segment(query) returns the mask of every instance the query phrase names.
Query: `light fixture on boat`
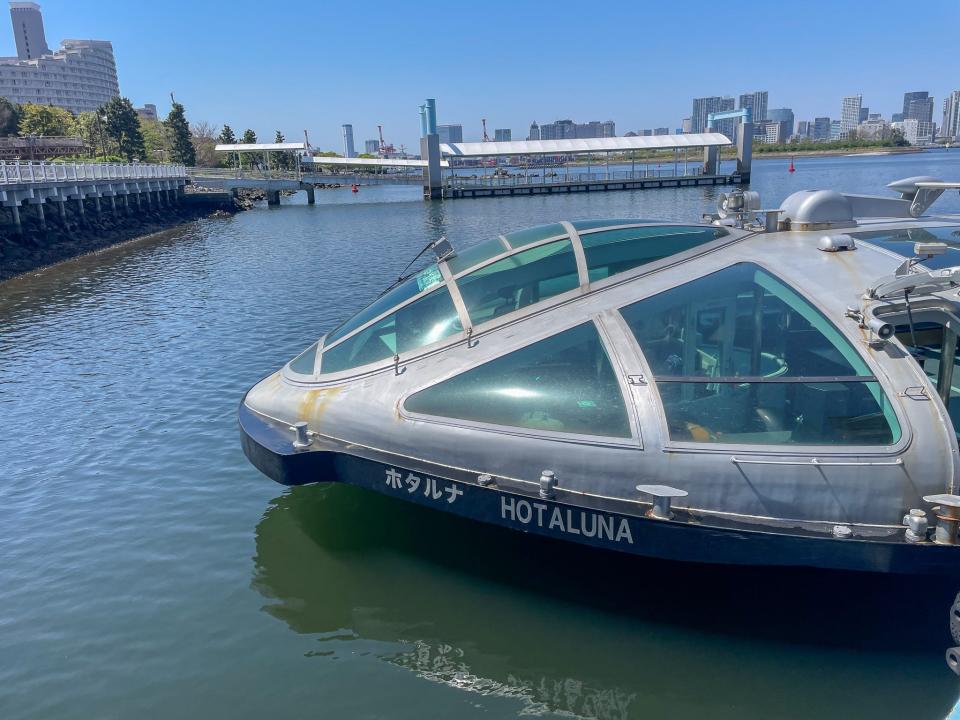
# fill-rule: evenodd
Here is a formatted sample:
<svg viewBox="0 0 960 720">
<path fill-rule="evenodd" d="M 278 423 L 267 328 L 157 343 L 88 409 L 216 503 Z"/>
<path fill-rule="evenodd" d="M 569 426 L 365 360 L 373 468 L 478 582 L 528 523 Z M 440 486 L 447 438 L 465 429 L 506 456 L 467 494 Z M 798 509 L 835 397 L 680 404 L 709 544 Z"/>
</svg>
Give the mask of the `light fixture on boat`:
<svg viewBox="0 0 960 720">
<path fill-rule="evenodd" d="M 851 251 L 856 249 L 854 238 L 847 234 L 835 234 L 822 236 L 818 242 L 818 249 L 825 252 L 832 252 Z"/>
<path fill-rule="evenodd" d="M 448 261 L 456 255 L 452 245 L 445 236 L 432 243 L 431 247 L 436 257 L 438 262 Z"/>
<path fill-rule="evenodd" d="M 895 334 L 895 326 L 873 316 L 868 317 L 863 311 L 852 308 L 848 308 L 845 316 L 856 321 L 860 328 L 869 330 L 871 334 L 868 344 L 872 347 L 876 347 L 884 345 Z"/>
</svg>

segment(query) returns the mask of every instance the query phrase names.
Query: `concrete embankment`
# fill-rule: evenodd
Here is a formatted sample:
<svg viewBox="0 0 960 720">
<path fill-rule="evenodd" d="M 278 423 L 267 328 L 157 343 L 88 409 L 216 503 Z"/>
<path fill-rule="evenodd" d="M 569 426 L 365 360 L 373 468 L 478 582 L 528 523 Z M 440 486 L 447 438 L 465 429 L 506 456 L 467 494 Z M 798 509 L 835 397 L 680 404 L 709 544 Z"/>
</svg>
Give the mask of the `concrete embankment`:
<svg viewBox="0 0 960 720">
<path fill-rule="evenodd" d="M 205 217 L 227 215 L 251 206 L 248 199 L 233 197 L 230 193 L 214 191 L 187 192 L 182 195 L 179 201 L 167 206 L 140 209 L 129 215 L 123 212 L 103 211 L 97 214 L 91 205 L 81 214 L 75 203 L 65 203 L 65 218 L 56 213 L 47 213 L 45 230 L 41 228 L 39 218 L 27 212 L 21 214 L 22 232 L 18 232 L 8 216 L 0 224 L 0 281 L 55 263 Z"/>
</svg>

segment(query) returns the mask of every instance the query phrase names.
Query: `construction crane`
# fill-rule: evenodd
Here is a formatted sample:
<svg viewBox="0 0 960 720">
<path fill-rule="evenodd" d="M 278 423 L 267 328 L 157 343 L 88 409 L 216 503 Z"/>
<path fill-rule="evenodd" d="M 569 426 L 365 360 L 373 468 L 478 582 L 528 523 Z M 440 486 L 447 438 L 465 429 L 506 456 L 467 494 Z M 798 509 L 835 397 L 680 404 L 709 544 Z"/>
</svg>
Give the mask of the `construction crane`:
<svg viewBox="0 0 960 720">
<path fill-rule="evenodd" d="M 383 126 L 378 124 L 379 140 L 380 144 L 379 149 L 379 153 L 382 157 L 386 157 L 389 154 L 394 154 L 396 151 L 393 145 L 386 144 L 383 133 Z"/>
<path fill-rule="evenodd" d="M 483 142 L 490 142 L 490 138 L 487 131 L 486 122 L 487 122 L 486 118 L 482 118 L 483 134 Z"/>
</svg>

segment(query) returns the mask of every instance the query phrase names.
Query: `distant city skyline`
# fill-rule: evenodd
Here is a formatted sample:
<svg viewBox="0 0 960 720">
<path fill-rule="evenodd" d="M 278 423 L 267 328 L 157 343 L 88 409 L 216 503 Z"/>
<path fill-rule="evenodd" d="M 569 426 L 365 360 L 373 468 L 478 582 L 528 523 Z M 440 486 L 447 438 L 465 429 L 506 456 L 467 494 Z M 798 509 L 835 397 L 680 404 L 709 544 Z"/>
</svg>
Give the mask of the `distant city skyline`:
<svg viewBox="0 0 960 720">
<path fill-rule="evenodd" d="M 768 107 L 791 108 L 798 123 L 824 117 L 840 120 L 842 98 L 862 95 L 862 105 L 887 119 L 903 110 L 904 92 L 926 91 L 933 99 L 933 122 L 941 124 L 944 100 L 960 87 L 960 77 L 948 73 L 956 64 L 953 34 L 960 21 L 960 4 L 953 0 L 934 0 L 905 27 L 890 20 L 903 6 L 883 1 L 870 5 L 814 3 L 802 13 L 745 0 L 742 17 L 765 17 L 765 23 L 750 24 L 749 42 L 736 45 L 736 53 L 717 53 L 716 42 L 676 43 L 669 32 L 646 37 L 641 55 L 632 42 L 618 42 L 608 23 L 612 13 L 621 25 L 669 26 L 676 18 L 669 6 L 611 3 L 601 13 L 543 14 L 525 6 L 494 0 L 484 5 L 484 12 L 498 18 L 496 53 L 484 53 L 482 63 L 450 63 L 437 56 L 435 38 L 442 38 L 450 27 L 475 23 L 476 7 L 424 0 L 413 7 L 372 1 L 361 13 L 348 13 L 342 5 L 289 0 L 278 13 L 266 12 L 260 3 L 238 2 L 226 13 L 221 5 L 170 0 L 144 24 L 142 16 L 121 0 L 43 0 L 42 5 L 47 38 L 79 37 L 109 40 L 113 43 L 121 92 L 139 106 L 154 102 L 165 117 L 171 90 L 184 105 L 191 123 L 230 124 L 238 134 L 248 127 L 264 138 L 279 130 L 288 138 L 300 137 L 306 128 L 315 147 L 343 152 L 342 125 L 351 123 L 356 138 L 375 138 L 380 123 L 387 141 L 416 153 L 419 134 L 418 105 L 427 97 L 436 98 L 441 123 L 462 125 L 464 140 L 480 140 L 484 116 L 489 128 L 510 129 L 514 138 L 526 138 L 531 121 L 613 119 L 619 134 L 669 126 L 673 133 L 690 114 L 693 97 L 739 97 L 766 89 Z M 530 23 L 535 21 L 543 37 L 605 37 L 603 52 L 587 61 L 563 64 L 563 72 L 532 73 Z M 327 28 L 347 27 L 347 32 L 324 33 L 324 42 L 252 42 L 253 22 L 258 36 L 281 38 Z M 876 46 L 896 46 L 898 55 L 917 59 L 908 63 L 877 62 Z M 0 56 L 17 54 L 13 34 L 0 33 Z M 650 56 L 658 57 L 657 72 L 650 72 Z M 778 20 L 789 24 L 789 33 L 778 28 Z"/>
</svg>

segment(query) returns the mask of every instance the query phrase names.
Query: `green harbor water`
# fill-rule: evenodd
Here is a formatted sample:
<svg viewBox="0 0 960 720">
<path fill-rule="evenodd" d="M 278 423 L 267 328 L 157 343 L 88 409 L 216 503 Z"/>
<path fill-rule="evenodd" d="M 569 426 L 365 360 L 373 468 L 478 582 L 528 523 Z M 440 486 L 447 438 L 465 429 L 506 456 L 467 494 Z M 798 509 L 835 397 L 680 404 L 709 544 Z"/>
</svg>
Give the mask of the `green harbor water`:
<svg viewBox="0 0 960 720">
<path fill-rule="evenodd" d="M 160 718 L 599 718 L 945 718 L 960 695 L 960 683 L 942 660 L 950 639 L 946 610 L 959 588 L 923 579 L 677 565 L 604 553 L 464 521 L 350 487 L 327 485 L 285 489 L 257 473 L 240 451 L 235 411 L 245 390 L 376 296 L 426 243 L 445 235 L 459 248 L 502 232 L 561 219 L 630 216 L 690 221 L 713 208 L 720 187 L 424 202 L 415 186 L 318 191 L 315 207 L 298 196 L 225 219 L 204 220 L 0 284 L 0 720 Z M 791 176 L 787 160 L 758 160 L 752 187 L 771 208 L 793 190 L 822 187 L 881 194 L 890 180 L 922 174 L 960 180 L 960 150 L 891 157 L 801 158 Z M 960 212 L 957 193 L 939 200 L 936 210 Z"/>
</svg>

